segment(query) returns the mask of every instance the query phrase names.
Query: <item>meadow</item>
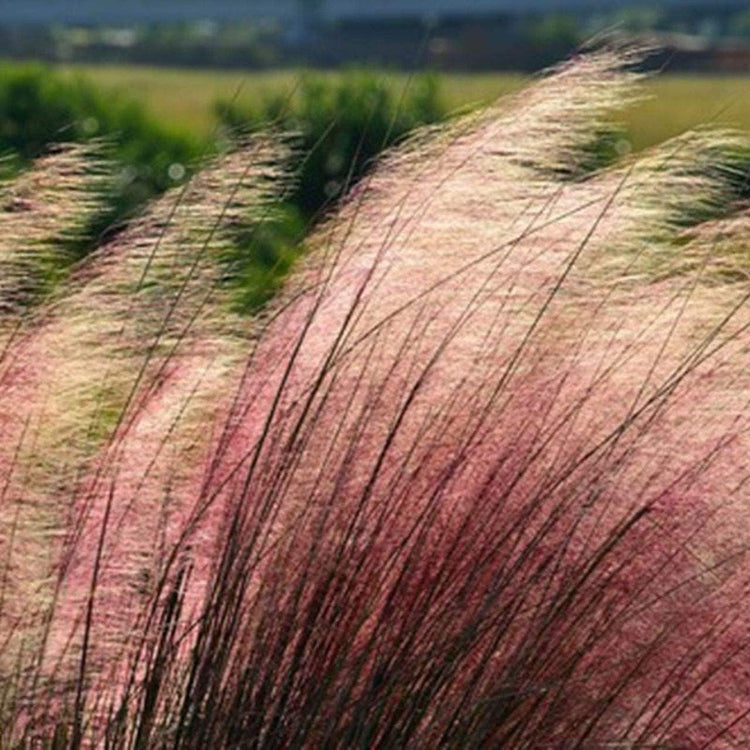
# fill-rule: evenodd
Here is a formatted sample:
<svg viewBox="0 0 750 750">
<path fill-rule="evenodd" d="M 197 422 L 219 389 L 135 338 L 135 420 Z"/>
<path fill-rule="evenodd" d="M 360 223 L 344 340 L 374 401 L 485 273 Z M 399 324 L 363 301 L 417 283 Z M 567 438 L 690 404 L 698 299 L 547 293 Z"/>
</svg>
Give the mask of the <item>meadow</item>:
<svg viewBox="0 0 750 750">
<path fill-rule="evenodd" d="M 636 153 L 622 152 L 603 164 L 593 159 L 610 122 L 641 90 L 637 49 L 603 49 L 562 65 L 502 102 L 417 130 L 344 185 L 309 221 L 273 294 L 251 307 L 236 304 L 250 258 L 262 254 L 301 177 L 293 139 L 271 129 L 246 133 L 81 252 L 70 252 L 108 203 L 114 163 L 99 140 L 57 146 L 6 182 L 0 209 L 0 645 L 0 749 L 337 748 L 738 748 L 750 738 L 750 366 L 748 132 L 700 128 Z M 205 115 L 219 90 L 185 99 Z M 139 135 L 159 132 L 138 118 Z"/>
<path fill-rule="evenodd" d="M 280 92 L 293 92 L 302 73 L 294 70 L 265 72 L 209 71 L 110 65 L 102 66 L 77 65 L 63 68 L 67 75 L 85 77 L 106 90 L 118 91 L 142 102 L 160 120 L 174 127 L 202 135 L 210 134 L 217 124 L 213 108 L 216 99 L 235 99 L 251 106 L 259 98 Z M 700 76 L 662 75 L 645 82 L 642 93 L 643 101 L 633 104 L 616 118 L 624 127 L 635 151 L 658 144 L 691 128 L 709 123 L 750 129 L 750 76 Z M 501 96 L 518 90 L 529 80 L 520 74 L 444 74 L 439 77 L 441 93 L 447 110 L 458 111 L 490 103 Z M 384 72 L 381 76 L 399 92 L 408 86 L 409 76 Z M 341 76 L 334 72 L 322 74 L 334 81 Z"/>
</svg>

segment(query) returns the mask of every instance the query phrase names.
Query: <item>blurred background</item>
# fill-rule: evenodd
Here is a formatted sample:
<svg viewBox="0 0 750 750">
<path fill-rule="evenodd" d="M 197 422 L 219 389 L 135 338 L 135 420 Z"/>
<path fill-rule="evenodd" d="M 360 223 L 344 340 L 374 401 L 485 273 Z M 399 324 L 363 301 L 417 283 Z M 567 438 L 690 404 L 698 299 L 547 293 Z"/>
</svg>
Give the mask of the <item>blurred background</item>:
<svg viewBox="0 0 750 750">
<path fill-rule="evenodd" d="M 452 71 L 536 70 L 564 55 L 580 42 L 609 28 L 636 35 L 650 34 L 663 42 L 671 70 L 746 72 L 750 61 L 750 6 L 741 0 L 664 0 L 648 3 L 635 0 L 385 0 L 366 2 L 359 0 L 158 0 L 28 0 L 0 2 L 3 48 L 7 57 L 43 59 L 54 62 L 129 63 L 264 69 L 294 65 L 331 68 L 354 63 L 404 68 L 428 68 Z"/>
<path fill-rule="evenodd" d="M 299 157 L 293 168 L 298 178 L 268 239 L 270 263 L 278 264 L 305 226 L 362 173 L 380 151 L 420 125 L 436 122 L 518 89 L 531 74 L 566 57 L 593 38 L 614 33 L 658 46 L 645 67 L 662 74 L 647 83 L 647 97 L 618 114 L 602 133 L 591 159 L 592 169 L 632 150 L 640 150 L 703 122 L 750 128 L 750 7 L 747 0 L 663 0 L 648 3 L 610 0 L 267 0 L 0 0 L 0 149 L 5 175 L 15 174 L 57 141 L 103 140 L 116 174 L 106 226 L 117 226 L 153 196 L 187 179 L 197 163 L 268 123 L 295 134 Z"/>
</svg>

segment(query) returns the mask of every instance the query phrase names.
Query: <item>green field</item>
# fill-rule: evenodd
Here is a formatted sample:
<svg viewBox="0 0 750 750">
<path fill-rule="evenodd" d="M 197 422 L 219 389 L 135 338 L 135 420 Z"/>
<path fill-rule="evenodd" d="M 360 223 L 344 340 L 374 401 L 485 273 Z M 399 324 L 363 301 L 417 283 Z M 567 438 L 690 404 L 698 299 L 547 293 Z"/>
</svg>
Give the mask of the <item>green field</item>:
<svg viewBox="0 0 750 750">
<path fill-rule="evenodd" d="M 292 95 L 301 72 L 292 70 L 264 72 L 214 71 L 108 65 L 104 66 L 70 66 L 63 69 L 68 75 L 83 75 L 102 87 L 141 101 L 166 124 L 202 135 L 209 134 L 216 125 L 211 106 L 219 98 L 240 100 L 249 103 L 272 92 L 287 91 Z M 634 149 L 640 149 L 662 141 L 689 128 L 705 124 L 734 126 L 750 130 L 750 77 L 686 76 L 665 76 L 645 82 L 645 100 L 628 108 L 619 118 L 628 130 Z M 526 79 L 519 74 L 449 75 L 441 77 L 441 91 L 450 110 L 458 110 L 493 99 L 518 89 Z M 408 74 L 385 74 L 398 88 L 408 85 Z M 327 73 L 334 79 L 337 73 Z"/>
</svg>

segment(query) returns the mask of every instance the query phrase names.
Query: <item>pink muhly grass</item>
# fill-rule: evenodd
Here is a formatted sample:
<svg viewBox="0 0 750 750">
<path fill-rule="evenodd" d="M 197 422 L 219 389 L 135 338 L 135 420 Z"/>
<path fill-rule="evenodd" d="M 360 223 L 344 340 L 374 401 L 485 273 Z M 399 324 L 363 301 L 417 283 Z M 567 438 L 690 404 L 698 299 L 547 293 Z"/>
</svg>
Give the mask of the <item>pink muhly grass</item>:
<svg viewBox="0 0 750 750">
<path fill-rule="evenodd" d="M 642 745 L 731 747 L 750 734 L 747 641 L 747 309 L 745 291 L 712 271 L 721 251 L 706 225 L 692 230 L 689 253 L 681 258 L 683 226 L 716 209 L 730 194 L 738 135 L 693 134 L 599 175 L 580 174 L 590 134 L 633 85 L 632 54 L 604 51 L 575 60 L 510 102 L 416 138 L 391 154 L 310 240 L 310 257 L 252 330 L 259 336 L 243 365 L 219 307 L 209 326 L 193 315 L 175 337 L 188 350 L 231 359 L 225 379 L 167 346 L 166 369 L 139 369 L 141 386 L 115 431 L 75 486 L 72 557 L 61 577 L 61 600 L 51 613 L 49 660 L 67 657 L 56 669 L 42 668 L 43 686 L 10 736 L 57 730 L 75 747 L 488 747 Z M 198 391 L 214 402 L 190 419 L 182 408 Z M 155 317 L 157 332 L 168 331 L 172 305 Z M 96 289 L 96 275 L 81 290 Z"/>
<path fill-rule="evenodd" d="M 505 141 L 497 120 L 479 121 L 433 152 L 423 171 L 407 161 L 405 188 L 393 160 L 384 167 L 383 180 L 402 201 L 390 205 L 379 173 L 318 237 L 323 247 L 298 285 L 313 289 L 282 309 L 254 355 L 236 435 L 222 446 L 221 462 L 212 464 L 234 512 L 200 628 L 175 742 L 231 745 L 251 736 L 255 745 L 506 746 L 604 741 L 703 743 L 741 731 L 747 685 L 741 681 L 746 615 L 727 603 L 744 596 L 741 565 L 747 536 L 732 540 L 725 526 L 737 522 L 744 483 L 745 402 L 730 399 L 741 375 L 742 313 L 706 295 L 699 275 L 634 289 L 595 274 L 614 250 L 631 264 L 652 226 L 673 237 L 680 218 L 722 192 L 721 177 L 701 170 L 704 138 L 678 145 L 683 154 L 656 171 L 648 160 L 577 185 L 549 179 L 545 151 L 533 162 L 524 143 L 522 163 Z M 662 205 L 658 223 L 650 178 L 662 186 L 679 175 L 695 191 Z M 639 176 L 651 190 L 631 190 L 630 176 Z M 685 428 L 700 413 L 700 432 Z M 718 399 L 725 408 L 721 415 L 710 414 Z"/>
<path fill-rule="evenodd" d="M 183 188 L 165 196 L 142 217 L 85 261 L 55 295 L 59 298 L 39 311 L 17 333 L 3 360 L 2 395 L 9 408 L 3 415 L 5 486 L 2 511 L 13 539 L 2 538 L 5 563 L 2 607 L 4 654 L 12 670 L 19 656 L 7 639 L 20 631 L 23 643 L 17 646 L 54 662 L 62 645 L 55 642 L 62 623 L 77 615 L 66 605 L 65 593 L 81 575 L 89 582 L 90 557 L 102 511 L 92 499 L 87 476 L 96 477 L 119 455 L 118 490 L 127 496 L 112 515 L 115 525 L 124 517 L 139 516 L 140 526 L 129 528 L 128 554 L 110 539 L 106 557 L 129 559 L 133 568 L 146 549 L 153 558 L 158 528 L 163 522 L 163 492 L 148 505 L 135 489 L 146 480 L 161 451 L 170 454 L 169 475 L 161 465 L 158 486 L 163 489 L 207 437 L 202 427 L 213 407 L 212 400 L 232 385 L 229 375 L 240 361 L 249 339 L 224 307 L 225 294 L 219 287 L 222 257 L 233 223 L 263 220 L 272 191 L 278 190 L 281 158 L 280 149 L 260 139 L 205 170 Z M 159 396 L 159 410 L 146 408 L 146 402 Z M 33 622 L 42 623 L 36 638 L 31 637 Z M 94 458 L 103 445 L 103 458 Z M 70 639 L 69 627 L 61 638 Z M 131 443 L 122 444 L 126 432 Z"/>
</svg>

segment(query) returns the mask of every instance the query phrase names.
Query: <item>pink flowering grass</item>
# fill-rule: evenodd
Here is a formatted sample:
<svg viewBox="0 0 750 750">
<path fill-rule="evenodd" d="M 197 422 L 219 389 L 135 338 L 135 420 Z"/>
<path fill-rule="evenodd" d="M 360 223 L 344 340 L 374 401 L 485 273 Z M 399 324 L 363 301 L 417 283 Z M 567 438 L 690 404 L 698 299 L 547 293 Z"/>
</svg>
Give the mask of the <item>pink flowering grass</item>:
<svg viewBox="0 0 750 750">
<path fill-rule="evenodd" d="M 224 291 L 216 286 L 222 270 L 218 255 L 225 249 L 232 224 L 264 217 L 271 192 L 268 175 L 279 175 L 280 150 L 260 140 L 203 172 L 187 186 L 164 197 L 133 225 L 102 247 L 74 271 L 47 305 L 27 312 L 27 324 L 16 323 L 2 363 L 3 416 L 4 516 L 12 533 L 2 539 L 5 563 L 2 617 L 5 637 L 4 664 L 16 665 L 19 650 L 59 652 L 49 617 L 52 609 L 60 613 L 55 622 L 68 616 L 60 598 L 62 581 L 70 582 L 90 568 L 91 541 L 95 539 L 100 510 L 91 500 L 87 476 L 97 474 L 109 455 L 121 455 L 121 435 L 130 430 L 140 441 L 130 471 L 118 471 L 119 487 L 124 493 L 145 480 L 137 472 L 155 461 L 168 433 L 175 469 L 186 461 L 203 413 L 210 413 L 212 395 L 226 386 L 225 373 L 241 358 L 248 341 L 226 310 L 218 319 L 216 312 Z M 148 399 L 165 391 L 165 383 L 176 369 L 181 371 L 181 392 L 162 396 L 158 418 L 159 438 L 147 446 L 144 438 Z M 162 514 L 134 492 L 121 506 L 138 512 L 147 530 L 158 524 Z M 133 537 L 131 562 L 154 538 Z M 164 432 L 178 412 L 181 425 Z M 108 553 L 121 556 L 113 543 Z M 140 427 L 130 428 L 137 414 Z M 169 477 L 161 475 L 161 486 L 166 486 Z M 28 264 L 38 261 L 30 251 Z M 273 147 L 273 167 L 268 161 Z"/>
<path fill-rule="evenodd" d="M 74 285 L 27 333 L 42 349 L 67 339 L 79 395 L 114 362 L 116 392 L 125 391 L 113 428 L 74 456 L 72 477 L 56 495 L 26 481 L 19 489 L 52 509 L 51 595 L 31 611 L 43 620 L 42 634 L 6 666 L 5 742 L 23 748 L 39 737 L 54 747 L 739 747 L 750 734 L 748 651 L 748 293 L 726 269 L 746 231 L 744 214 L 705 221 L 726 211 L 741 173 L 743 139 L 734 133 L 693 133 L 599 174 L 582 173 L 592 135 L 610 110 L 634 92 L 636 53 L 603 51 L 562 66 L 518 97 L 409 141 L 390 154 L 308 240 L 308 254 L 278 297 L 252 322 L 231 317 L 210 263 L 163 306 L 176 270 L 195 261 L 177 254 L 146 301 L 124 296 L 118 270 L 143 247 L 150 266 L 161 257 L 153 231 L 125 233 L 74 274 Z M 54 412 L 37 410 L 42 377 L 34 377 L 23 400 L 11 388 L 18 426 Z M 113 320 L 145 326 L 145 351 L 138 335 L 107 337 Z M 18 427 L 3 461 L 24 470 L 37 453 L 18 455 Z M 268 153 L 243 153 L 260 185 L 267 177 Z M 15 343 L 6 355 L 21 363 L 50 362 Z M 207 209 L 199 202 L 165 230 L 178 232 Z M 194 258 L 209 258 L 221 212 Z M 93 424 L 76 395 L 70 425 Z M 63 454 L 45 450 L 51 477 Z M 249 203 L 265 204 L 261 189 Z"/>
</svg>

